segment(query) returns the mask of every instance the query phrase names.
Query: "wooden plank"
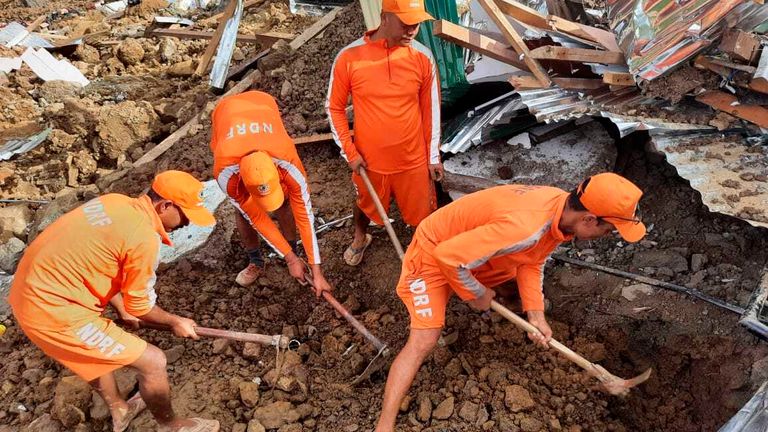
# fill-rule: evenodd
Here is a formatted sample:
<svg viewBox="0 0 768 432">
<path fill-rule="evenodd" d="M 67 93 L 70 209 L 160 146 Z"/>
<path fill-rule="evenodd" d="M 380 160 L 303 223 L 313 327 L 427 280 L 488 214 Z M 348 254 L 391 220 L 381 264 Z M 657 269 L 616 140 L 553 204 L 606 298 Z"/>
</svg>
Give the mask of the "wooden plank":
<svg viewBox="0 0 768 432">
<path fill-rule="evenodd" d="M 445 20 L 434 21 L 433 34 L 443 39 L 463 47 L 477 52 L 504 63 L 508 64 L 525 71 L 529 71 L 528 66 L 519 59 L 519 55 L 505 44 L 492 38 Z"/>
<path fill-rule="evenodd" d="M 256 6 L 264 2 L 266 0 L 248 0 L 244 2 L 243 7 L 244 12 L 246 10 L 245 9 Z M 206 20 L 210 22 L 211 20 L 218 21 L 222 19 L 225 15 L 226 13 L 226 9 L 222 12 L 211 16 L 211 17 L 207 18 Z"/>
<path fill-rule="evenodd" d="M 479 0 L 479 2 L 494 22 L 499 28 L 506 39 L 512 45 L 516 52 L 522 56 L 522 60 L 527 64 L 530 70 L 542 84 L 545 87 L 549 87 L 552 83 L 546 71 L 537 60 L 530 56 L 530 52 L 524 41 L 504 15 L 497 5 L 493 0 Z M 508 0 L 497 0 L 503 2 Z"/>
<path fill-rule="evenodd" d="M 735 63 L 715 58 L 709 57 L 709 61 L 714 64 L 726 67 L 732 69 L 743 71 L 750 74 L 754 74 L 758 68 L 752 66 Z"/>
<path fill-rule="evenodd" d="M 768 128 L 768 109 L 758 105 L 741 104 L 735 96 L 724 92 L 714 90 L 705 92 L 696 97 L 697 101 L 708 105 L 718 110 L 723 111 L 735 116 L 753 123 L 763 128 Z"/>
<path fill-rule="evenodd" d="M 606 49 L 610 51 L 620 52 L 622 51 L 618 45 L 615 35 L 611 32 L 577 23 L 556 16 L 550 15 L 547 19 L 549 25 L 552 29 L 598 43 Z"/>
<path fill-rule="evenodd" d="M 444 190 L 465 193 L 471 193 L 497 186 L 503 184 L 488 179 L 472 176 L 453 173 L 445 171 L 441 185 Z"/>
<path fill-rule="evenodd" d="M 550 29 L 546 16 L 539 13 L 534 9 L 512 0 L 497 0 L 498 8 L 505 14 L 511 16 L 520 22 L 530 26 L 542 29 Z"/>
<path fill-rule="evenodd" d="M 314 144 L 326 142 L 334 142 L 333 133 L 326 133 L 324 134 L 316 134 L 308 136 L 304 136 L 300 137 L 294 139 L 294 145 Z M 354 136 L 354 131 L 350 130 L 350 136 Z"/>
<path fill-rule="evenodd" d="M 334 20 L 337 15 L 341 12 L 342 8 L 336 8 L 329 12 L 302 33 L 289 44 L 292 50 L 297 50 L 305 43 L 313 38 L 322 31 Z"/>
<path fill-rule="evenodd" d="M 46 15 L 41 15 L 34 21 L 26 27 L 26 31 L 30 33 L 35 32 L 46 19 Z"/>
<path fill-rule="evenodd" d="M 622 86 L 635 86 L 636 84 L 631 74 L 623 72 L 605 72 L 603 75 L 603 82 L 611 85 Z"/>
<path fill-rule="evenodd" d="M 210 64 L 211 60 L 215 53 L 221 40 L 223 33 L 225 29 L 227 20 L 233 16 L 236 10 L 238 0 L 230 0 L 219 21 L 217 28 L 209 42 L 204 53 L 199 62 L 196 70 L 195 75 L 201 76 L 206 73 Z"/>
<path fill-rule="evenodd" d="M 213 39 L 215 32 L 178 29 L 153 29 L 150 34 L 154 36 L 163 37 L 175 37 L 181 39 Z M 279 40 L 289 40 L 294 38 L 293 34 L 277 32 L 269 32 L 265 33 L 259 33 L 251 35 L 245 34 L 237 34 L 237 41 L 247 43 L 258 43 L 269 46 Z"/>
<path fill-rule="evenodd" d="M 266 56 L 271 51 L 271 47 L 261 51 L 255 55 L 250 58 L 245 60 L 230 72 L 227 78 L 227 81 L 237 79 L 248 70 L 256 65 L 260 59 Z"/>
<path fill-rule="evenodd" d="M 626 65 L 625 59 L 623 53 L 619 52 L 606 51 L 578 48 L 569 48 L 558 46 L 544 46 L 531 50 L 530 54 L 533 58 L 540 59 L 564 61 L 575 61 L 589 63 L 595 63 L 621 65 Z"/>
<path fill-rule="evenodd" d="M 601 79 L 560 77 L 553 77 L 552 80 L 556 85 L 564 89 L 597 89 L 606 85 Z M 517 89 L 533 89 L 542 88 L 541 84 L 533 75 L 526 75 L 524 76 L 514 76 L 509 78 L 509 82 Z"/>
<path fill-rule="evenodd" d="M 731 59 L 751 63 L 756 60 L 761 47 L 761 39 L 755 34 L 745 32 L 738 29 L 732 28 L 727 30 L 723 36 L 719 46 L 720 50 L 728 54 Z"/>
</svg>

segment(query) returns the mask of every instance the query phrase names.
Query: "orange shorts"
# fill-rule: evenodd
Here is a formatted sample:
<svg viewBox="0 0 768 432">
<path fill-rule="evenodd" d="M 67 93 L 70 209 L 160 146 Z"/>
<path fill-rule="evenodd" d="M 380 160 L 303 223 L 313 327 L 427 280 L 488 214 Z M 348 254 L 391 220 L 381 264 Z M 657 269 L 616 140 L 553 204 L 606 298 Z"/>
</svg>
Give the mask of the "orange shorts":
<svg viewBox="0 0 768 432">
<path fill-rule="evenodd" d="M 434 264 L 424 264 L 426 252 L 419 246 L 419 239 L 415 236 L 409 246 L 403 259 L 401 274 L 396 290 L 398 296 L 405 305 L 410 315 L 410 329 L 438 329 L 444 327 L 447 305 L 454 292 L 440 270 Z M 481 280 L 489 289 L 503 282 L 514 279 L 516 275 L 516 268 L 510 268 L 484 275 Z"/>
<path fill-rule="evenodd" d="M 393 197 L 393 195 L 405 223 L 415 227 L 425 218 L 436 209 L 436 198 L 434 184 L 430 176 L 427 164 L 419 167 L 399 173 L 386 175 L 367 171 L 368 176 L 385 210 L 389 211 L 389 205 Z M 379 225 L 384 224 L 379 216 L 374 203 L 362 179 L 357 173 L 352 173 L 352 179 L 357 191 L 357 205 L 371 220 Z"/>
<path fill-rule="evenodd" d="M 23 322 L 19 320 L 19 325 L 27 337 L 46 354 L 66 367 L 86 381 L 91 381 L 122 367 L 134 363 L 144 352 L 147 346 L 147 342 L 132 334 L 125 331 L 110 320 L 96 315 L 93 319 L 74 326 L 57 330 L 41 329 L 25 326 Z"/>
</svg>

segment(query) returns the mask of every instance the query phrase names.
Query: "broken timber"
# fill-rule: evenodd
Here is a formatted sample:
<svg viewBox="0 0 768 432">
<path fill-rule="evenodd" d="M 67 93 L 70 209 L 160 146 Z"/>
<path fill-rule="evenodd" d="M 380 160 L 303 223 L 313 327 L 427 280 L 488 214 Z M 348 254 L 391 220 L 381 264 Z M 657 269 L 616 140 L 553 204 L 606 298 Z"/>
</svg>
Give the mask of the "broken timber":
<svg viewBox="0 0 768 432">
<path fill-rule="evenodd" d="M 526 63 L 533 74 L 542 84 L 543 87 L 550 87 L 552 83 L 546 71 L 537 60 L 531 57 L 527 46 L 524 41 L 504 15 L 494 0 L 479 0 L 479 2 L 494 22 L 499 28 L 506 39 L 512 45 L 516 52 L 522 56 L 522 60 Z"/>
<path fill-rule="evenodd" d="M 597 89 L 606 85 L 601 79 L 585 78 L 553 77 L 552 80 L 556 85 L 564 89 L 572 89 L 576 90 L 581 89 L 589 89 L 587 90 Z M 524 75 L 522 76 L 513 76 L 509 78 L 509 81 L 516 90 L 527 89 L 537 89 L 542 87 L 540 83 L 533 75 Z"/>
<path fill-rule="evenodd" d="M 573 61 L 588 63 L 596 63 L 618 65 L 627 65 L 623 53 L 617 52 L 578 48 L 569 48 L 558 46 L 543 46 L 530 51 L 530 55 L 534 58 L 540 60 Z"/>
<path fill-rule="evenodd" d="M 291 40 L 294 36 L 293 34 L 277 32 L 268 32 L 266 33 L 259 33 L 251 35 L 245 34 L 237 34 L 237 41 L 247 43 L 257 43 L 270 46 L 275 42 L 279 40 Z M 163 37 L 175 37 L 181 39 L 213 39 L 216 32 L 175 29 L 155 29 L 150 34 L 154 36 Z"/>
<path fill-rule="evenodd" d="M 342 9 L 343 8 L 336 8 L 329 12 L 294 39 L 289 45 L 292 50 L 297 50 L 306 42 L 313 38 L 327 27 L 335 18 Z"/>
<path fill-rule="evenodd" d="M 261 51 L 255 55 L 247 59 L 242 62 L 235 68 L 231 71 L 227 77 L 227 81 L 237 79 L 241 76 L 248 70 L 257 64 L 259 60 L 267 55 L 271 51 L 271 47 Z"/>
<path fill-rule="evenodd" d="M 758 105 L 751 105 L 739 103 L 736 97 L 730 94 L 719 91 L 706 91 L 696 97 L 696 100 L 712 107 L 753 123 L 763 128 L 768 128 L 768 109 Z"/>
<path fill-rule="evenodd" d="M 433 34 L 443 39 L 465 48 L 472 50 L 501 62 L 508 64 L 525 71 L 529 71 L 528 66 L 519 59 L 519 55 L 505 44 L 492 38 L 445 20 L 439 20 L 434 23 Z"/>
<path fill-rule="evenodd" d="M 236 0 L 231 0 L 227 5 L 223 13 L 219 19 L 219 24 L 207 46 L 203 56 L 200 61 L 195 72 L 195 75 L 202 76 L 208 69 L 210 62 L 216 51 L 220 42 L 228 20 L 233 16 L 236 10 L 238 1 Z"/>
<path fill-rule="evenodd" d="M 603 81 L 604 83 L 616 86 L 635 86 L 636 84 L 631 74 L 623 72 L 605 72 L 603 75 Z"/>
</svg>

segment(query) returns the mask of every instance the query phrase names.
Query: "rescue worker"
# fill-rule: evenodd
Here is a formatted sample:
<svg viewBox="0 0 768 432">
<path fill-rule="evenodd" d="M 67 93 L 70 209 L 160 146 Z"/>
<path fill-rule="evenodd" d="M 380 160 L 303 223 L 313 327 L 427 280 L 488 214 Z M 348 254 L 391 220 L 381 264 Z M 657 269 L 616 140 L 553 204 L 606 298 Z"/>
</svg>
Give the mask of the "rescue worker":
<svg viewBox="0 0 768 432">
<path fill-rule="evenodd" d="M 305 262 L 296 255 L 296 224 L 311 268 L 311 277 L 317 295 L 332 289 L 323 274 L 306 172 L 298 155 L 295 145 L 285 129 L 276 101 L 267 92 L 251 91 L 223 98 L 214 109 L 212 116 L 213 131 L 211 143 L 214 159 L 214 177 L 236 209 L 236 225 L 249 258 L 249 265 L 237 275 L 236 282 L 242 286 L 251 285 L 261 273 L 265 263 L 260 248 L 259 234 L 285 258 L 290 274 L 303 284 L 308 276 Z M 279 229 L 269 215 L 274 211 L 281 229 Z"/>
<path fill-rule="evenodd" d="M 546 347 L 553 333 L 544 315 L 543 268 L 549 255 L 561 243 L 572 239 L 585 240 L 602 237 L 617 231 L 627 242 L 638 242 L 645 234 L 646 230 L 636 211 L 643 192 L 629 181 L 613 173 L 603 173 L 588 178 L 570 193 L 553 187 L 514 185 L 499 186 L 467 195 L 436 211 L 419 225 L 404 257 L 397 292 L 410 314 L 410 333 L 406 344 L 391 366 L 385 389 L 382 411 L 377 424 L 376 432 L 393 431 L 399 406 L 423 361 L 436 345 L 445 322 L 446 305 L 454 293 L 476 311 L 487 311 L 496 294 L 493 288 L 506 281 L 515 280 L 528 321 L 540 330 L 540 334 L 528 334 L 530 339 Z"/>
<path fill-rule="evenodd" d="M 380 200 L 387 210 L 393 196 L 405 223 L 415 227 L 437 207 L 433 181 L 441 181 L 443 173 L 438 147 L 440 139 L 440 100 L 438 72 L 434 59 L 428 48 L 414 40 L 421 22 L 434 19 L 424 10 L 423 0 L 384 0 L 382 4 L 381 25 L 345 47 L 337 55 L 332 67 L 326 106 L 333 135 L 353 173 L 352 179 L 357 191 L 357 198 L 354 210 L 354 239 L 344 253 L 344 260 L 349 265 L 356 266 L 361 262 L 365 250 L 373 239 L 366 231 L 371 220 L 379 225 L 383 224 L 368 190 L 358 173 L 361 168 L 365 169 Z M 354 141 L 350 135 L 346 109 L 350 94 L 354 110 Z"/>
<path fill-rule="evenodd" d="M 164 352 L 157 347 L 122 329 L 101 314 L 110 302 L 125 321 L 139 320 L 170 326 L 177 336 L 197 339 L 195 321 L 167 312 L 156 304 L 155 282 L 161 244 L 172 245 L 167 233 L 191 223 L 207 227 L 215 223 L 213 215 L 203 207 L 201 196 L 203 185 L 189 174 L 179 171 L 165 171 L 156 176 L 148 193 L 137 198 L 116 194 L 108 194 L 94 199 L 62 216 L 43 231 L 27 248 L 20 262 L 10 290 L 9 301 L 18 324 L 28 338 L 44 352 L 86 381 L 99 393 L 109 407 L 115 432 L 122 432 L 146 406 L 159 424 L 159 432 L 214 432 L 219 430 L 219 421 L 196 418 L 180 418 L 173 412 Z M 113 371 L 128 365 L 138 371 L 139 393 L 128 401 L 120 397 Z"/>
</svg>

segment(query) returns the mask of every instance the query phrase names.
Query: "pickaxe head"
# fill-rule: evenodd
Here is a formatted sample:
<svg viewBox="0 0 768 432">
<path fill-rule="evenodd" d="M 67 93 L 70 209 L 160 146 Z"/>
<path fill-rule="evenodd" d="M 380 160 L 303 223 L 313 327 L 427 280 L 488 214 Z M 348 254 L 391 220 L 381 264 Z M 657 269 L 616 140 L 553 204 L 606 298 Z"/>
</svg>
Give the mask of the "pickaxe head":
<svg viewBox="0 0 768 432">
<path fill-rule="evenodd" d="M 650 368 L 641 374 L 631 379 L 623 379 L 612 374 L 601 366 L 593 363 L 593 367 L 597 370 L 597 373 L 593 374 L 600 382 L 599 389 L 613 395 L 621 396 L 625 396 L 629 393 L 630 389 L 646 381 L 650 376 L 652 371 Z"/>
</svg>

